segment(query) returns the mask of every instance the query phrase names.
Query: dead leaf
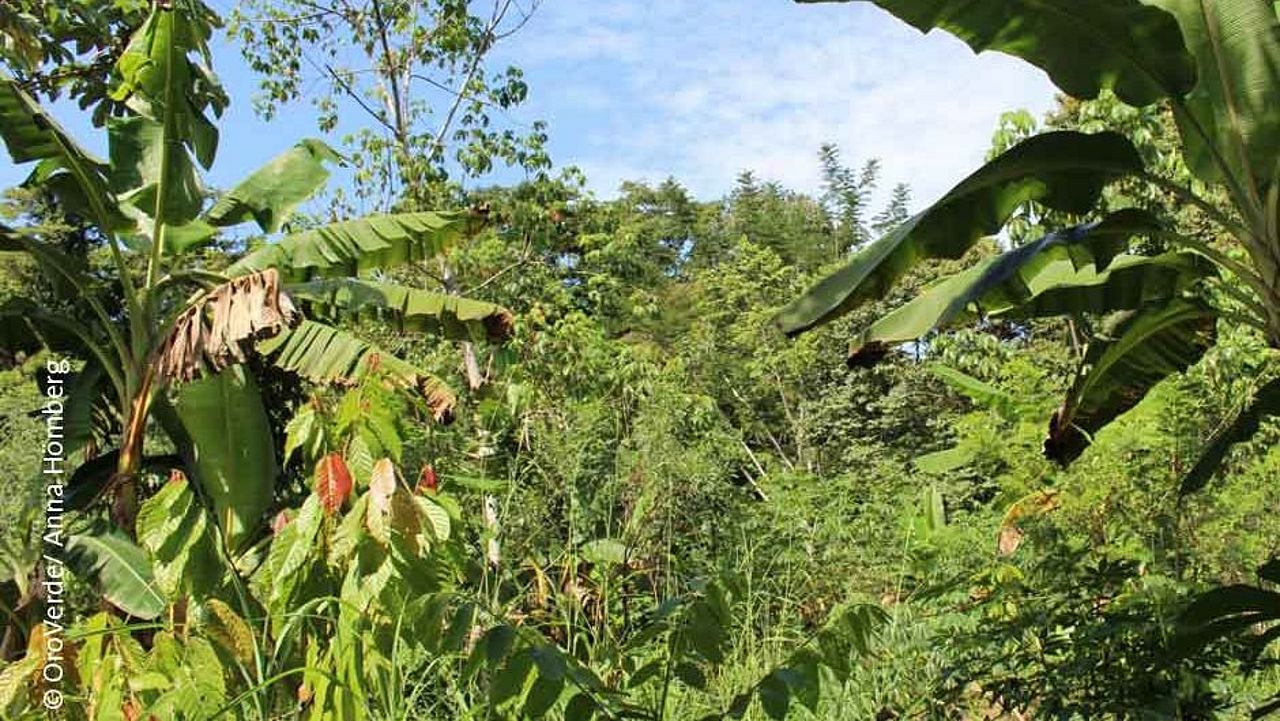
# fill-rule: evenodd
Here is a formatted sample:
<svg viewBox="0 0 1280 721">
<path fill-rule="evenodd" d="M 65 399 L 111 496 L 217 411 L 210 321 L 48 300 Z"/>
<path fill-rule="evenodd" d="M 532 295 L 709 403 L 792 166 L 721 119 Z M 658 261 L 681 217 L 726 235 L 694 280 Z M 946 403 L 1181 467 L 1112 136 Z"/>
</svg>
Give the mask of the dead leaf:
<svg viewBox="0 0 1280 721">
<path fill-rule="evenodd" d="M 197 377 L 203 368 L 215 372 L 233 364 L 245 362 L 254 342 L 272 337 L 302 320 L 288 295 L 281 291 L 279 276 L 274 267 L 263 271 L 231 280 L 211 290 L 181 313 L 160 348 L 156 360 L 156 373 L 161 380 L 190 381 Z"/>
</svg>

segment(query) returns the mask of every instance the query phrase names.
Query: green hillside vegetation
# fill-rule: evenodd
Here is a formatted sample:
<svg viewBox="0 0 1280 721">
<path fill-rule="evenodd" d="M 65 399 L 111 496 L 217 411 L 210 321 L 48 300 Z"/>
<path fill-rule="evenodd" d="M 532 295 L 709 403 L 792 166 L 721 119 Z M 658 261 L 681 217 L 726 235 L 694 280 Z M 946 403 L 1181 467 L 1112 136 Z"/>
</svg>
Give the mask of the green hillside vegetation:
<svg viewBox="0 0 1280 721">
<path fill-rule="evenodd" d="M 1063 93 L 1044 119 L 1011 109 L 994 129 L 986 163 L 938 200 L 885 184 L 878 160 L 814 148 L 824 191 L 808 195 L 745 170 L 723 199 L 696 199 L 679 180 L 623 183 L 615 199 L 599 200 L 576 169 L 554 167 L 544 144 L 555 127 L 503 128 L 500 111 L 520 105 L 528 92 L 518 68 L 493 72 L 487 55 L 514 17 L 452 1 L 370 3 L 375 12 L 341 12 L 301 0 L 248 0 L 228 19 L 230 34 L 264 83 L 256 104 L 268 116 L 290 101 L 312 101 L 317 129 L 231 189 L 208 188 L 200 176 L 237 142 L 217 129 L 229 99 L 208 66 L 221 19 L 199 1 L 18 0 L 0 21 L 0 140 L 31 176 L 0 205 L 0 609 L 0 718 L 47 719 L 50 688 L 63 694 L 60 717 L 96 721 L 266 719 L 1250 719 L 1280 708 L 1280 112 L 1280 18 L 1260 0 L 994 3 L 874 3 L 923 31 L 937 26 L 980 50 L 1006 51 L 1042 69 Z M 58 97 L 75 99 L 108 141 L 108 158 L 94 158 L 45 109 Z M 351 52 L 320 87 L 284 71 L 331 37 L 352 37 Z M 66 495 L 51 501 L 44 466 L 50 393 L 61 399 Z M 431 108 L 395 81 L 421 72 L 465 88 L 452 108 Z M 515 167 L 527 180 L 489 188 L 474 182 L 499 166 Z M 328 134 L 347 116 L 372 124 L 342 146 Z M 351 188 L 325 188 L 339 164 L 354 170 Z M 51 605 L 66 607 L 60 629 L 46 623 Z"/>
</svg>

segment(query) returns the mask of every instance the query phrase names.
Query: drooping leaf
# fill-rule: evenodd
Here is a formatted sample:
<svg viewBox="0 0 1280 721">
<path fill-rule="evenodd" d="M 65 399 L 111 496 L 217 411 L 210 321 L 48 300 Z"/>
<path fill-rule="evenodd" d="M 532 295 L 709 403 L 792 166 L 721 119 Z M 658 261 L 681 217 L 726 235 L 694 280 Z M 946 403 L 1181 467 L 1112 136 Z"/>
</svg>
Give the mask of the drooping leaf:
<svg viewBox="0 0 1280 721">
<path fill-rule="evenodd" d="M 968 465 L 977 457 L 973 449 L 963 446 L 958 446 L 914 457 L 913 462 L 920 471 L 935 475 L 943 475 Z"/>
<path fill-rule="evenodd" d="M 950 387 L 961 393 L 980 406 L 994 410 L 1011 419 L 1016 415 L 1015 400 L 1010 394 L 999 388 L 948 366 L 933 363 L 928 369 L 931 373 Z"/>
<path fill-rule="evenodd" d="M 274 158 L 221 197 L 206 213 L 205 219 L 213 226 L 230 226 L 254 220 L 265 234 L 277 232 L 292 214 L 293 210 L 324 184 L 329 174 L 324 162 L 341 163 L 340 156 L 319 139 L 305 139 Z"/>
<path fill-rule="evenodd" d="M 1198 63 L 1198 81 L 1186 98 L 1187 113 L 1175 111 L 1187 164 L 1198 177 L 1210 183 L 1222 180 L 1222 173 L 1213 156 L 1217 154 L 1237 180 L 1255 182 L 1264 188 L 1276 174 L 1276 158 L 1280 156 L 1280 110 L 1275 99 L 1280 82 L 1280 22 L 1273 4 L 1257 0 L 1151 0 L 1151 4 L 1176 15 L 1184 40 Z"/>
<path fill-rule="evenodd" d="M 448 419 L 457 398 L 442 380 L 346 332 L 318 322 L 305 320 L 297 326 L 259 345 L 259 351 L 268 356 L 277 366 L 319 383 L 354 383 L 369 373 L 380 369 L 419 391 L 438 420 Z"/>
<path fill-rule="evenodd" d="M 372 468 L 369 482 L 370 500 L 370 506 L 385 514 L 391 509 L 391 499 L 397 488 L 396 472 L 394 466 L 389 458 L 382 458 L 375 462 Z"/>
<path fill-rule="evenodd" d="M 65 500 L 66 507 L 71 510 L 83 510 L 89 507 L 107 487 L 117 472 L 119 455 L 119 449 L 112 449 L 96 456 L 80 465 L 72 474 L 67 484 Z M 180 456 L 169 454 L 155 456 L 144 456 L 141 465 L 141 471 L 164 475 L 173 469 L 183 468 L 184 460 Z"/>
<path fill-rule="evenodd" d="M 321 506 L 327 515 L 332 515 L 338 512 L 352 491 L 353 485 L 351 476 L 341 455 L 336 453 L 331 453 L 321 458 L 316 466 L 314 474 L 315 491 L 320 500 Z"/>
<path fill-rule="evenodd" d="M 253 630 L 246 621 L 227 604 L 219 599 L 208 599 L 204 604 L 208 617 L 202 627 L 202 632 L 212 640 L 230 653 L 240 663 L 247 666 L 253 662 L 255 642 Z"/>
<path fill-rule="evenodd" d="M 112 119 L 108 124 L 109 148 L 111 162 L 110 187 L 123 203 L 145 216 L 151 225 L 162 221 L 173 226 L 180 226 L 195 220 L 204 202 L 204 189 L 191 157 L 180 148 L 171 147 L 165 152 L 166 137 L 163 123 L 141 116 Z M 157 205 L 157 197 L 163 179 L 166 196 L 163 203 Z M 171 242 L 170 250 L 180 251 L 196 242 L 176 245 Z M 164 218 L 154 218 L 156 207 L 163 207 Z M 189 241 L 201 240 L 197 238 L 183 238 Z"/>
<path fill-rule="evenodd" d="M 139 619 L 148 620 L 158 617 L 166 607 L 165 601 L 156 587 L 153 573 L 145 552 L 118 530 L 107 528 L 105 524 L 97 524 L 83 533 L 71 535 L 66 544 L 66 564 L 79 576 L 89 581 L 107 601 L 126 613 Z"/>
<path fill-rule="evenodd" d="M 114 208 L 114 200 L 108 191 L 104 171 L 107 164 L 91 155 L 77 144 L 66 131 L 23 90 L 15 79 L 0 70 L 0 137 L 4 142 L 14 163 L 21 164 L 33 161 L 42 161 L 38 181 L 47 182 L 62 171 L 72 179 L 68 186 L 77 189 L 80 198 L 87 204 L 95 204 L 108 215 Z"/>
<path fill-rule="evenodd" d="M 1183 478 L 1179 492 L 1184 495 L 1198 491 L 1204 487 L 1220 467 L 1231 446 L 1250 438 L 1258 431 L 1261 421 L 1268 416 L 1280 415 L 1280 377 L 1270 381 L 1259 389 L 1244 407 L 1220 430 L 1216 432 L 1200 454 L 1195 464 Z"/>
<path fill-rule="evenodd" d="M 865 365 L 879 359 L 892 344 L 916 339 L 932 331 L 975 320 L 979 309 L 989 318 L 1017 319 L 1102 314 L 1162 303 L 1177 297 L 1214 272 L 1214 265 L 1194 253 L 1177 252 L 1154 256 L 1121 255 L 1100 273 L 1093 264 L 1077 265 L 1078 261 L 1049 252 L 1044 259 L 999 283 L 984 286 L 984 280 L 999 258 L 952 276 L 929 286 L 912 300 L 873 323 L 851 344 L 850 365 Z M 958 302 L 973 294 L 976 300 L 965 309 Z"/>
<path fill-rule="evenodd" d="M 20 352 L 31 353 L 43 347 L 55 352 L 113 362 L 113 354 L 106 350 L 103 340 L 96 337 L 94 331 L 76 319 L 64 314 L 47 310 L 38 304 L 24 298 L 11 298 L 0 307 L 0 347 L 9 352 Z"/>
<path fill-rule="evenodd" d="M 1031 199 L 1062 212 L 1083 213 L 1091 209 L 1107 182 L 1142 169 L 1142 163 L 1135 149 L 1123 136 L 1108 132 L 1091 135 L 1063 130 L 1036 136 L 1016 145 L 969 176 L 929 208 L 921 212 L 858 253 L 844 268 L 829 276 L 783 310 L 775 321 L 790 336 L 832 319 L 873 298 L 880 297 L 909 269 L 926 258 L 961 258 L 979 238 L 998 232 L 1016 208 Z"/>
<path fill-rule="evenodd" d="M 457 340 L 504 340 L 511 335 L 513 319 L 509 311 L 495 304 L 386 283 L 346 278 L 314 281 L 286 286 L 287 290 L 312 319 L 331 321 L 343 316 L 372 317 L 401 331 L 425 332 Z"/>
<path fill-rule="evenodd" d="M 83 296 L 97 292 L 84 261 L 72 257 L 46 242 L 0 225 L 0 251 L 22 252 L 31 258 L 59 297 L 67 301 L 84 300 Z M 26 299 L 10 299 L 10 303 Z M 26 301 L 29 305 L 34 306 L 34 302 Z"/>
<path fill-rule="evenodd" d="M 301 320 L 287 294 L 281 292 L 277 270 L 270 269 L 233 279 L 213 289 L 182 311 L 174 321 L 157 354 L 157 377 L 161 380 L 189 381 L 197 377 L 202 369 L 218 372 L 233 364 L 245 362 L 253 343 L 276 335 Z"/>
<path fill-rule="evenodd" d="M 249 537 L 265 527 L 263 517 L 271 502 L 274 483 L 278 472 L 270 426 L 256 381 L 241 366 L 231 366 L 217 373 L 177 387 L 174 407 L 191 446 L 193 478 L 212 504 L 215 516 L 229 548 L 235 550 Z"/>
<path fill-rule="evenodd" d="M 316 408 L 313 403 L 307 403 L 300 406 L 286 425 L 286 438 L 284 446 L 284 452 L 283 463 L 287 464 L 292 458 L 295 452 L 302 451 L 302 458 L 306 461 L 318 455 L 323 439 L 322 427 L 317 415 Z"/>
<path fill-rule="evenodd" d="M 1152 387 L 1169 375 L 1181 372 L 1199 360 L 1216 338 L 1216 311 L 1198 302 L 1178 299 L 1164 305 L 1118 314 L 1089 346 L 1076 379 L 1061 407 L 1053 416 L 1044 446 L 1046 457 L 1065 464 L 1079 456 L 1091 441 L 1092 435 L 1118 416 L 1135 406 Z"/>
<path fill-rule="evenodd" d="M 1179 629 L 1173 643 L 1175 651 L 1181 654 L 1195 653 L 1210 642 L 1237 635 L 1259 624 L 1280 620 L 1280 593 L 1254 586 L 1242 584 L 1234 584 L 1213 589 L 1201 594 L 1183 611 L 1178 620 Z"/>
<path fill-rule="evenodd" d="M 874 0 L 875 4 L 923 32 L 939 27 L 965 41 L 975 52 L 990 50 L 1017 56 L 1044 70 L 1059 88 L 1073 97 L 1094 98 L 1102 88 L 1113 88 L 1117 96 L 1130 105 L 1144 106 L 1166 96 L 1186 94 L 1196 79 L 1196 67 L 1173 17 L 1138 0 L 988 0 L 976 2 L 963 0 Z M 803 2 L 826 2 L 831 0 L 799 0 Z"/>
<path fill-rule="evenodd" d="M 149 552 L 154 562 L 156 585 L 167 597 L 176 599 L 180 592 L 202 598 L 222 582 L 222 574 L 213 535 L 209 531 L 206 513 L 190 490 L 186 477 L 176 470 L 164 487 L 140 506 L 136 522 L 138 542 Z"/>
<path fill-rule="evenodd" d="M 354 276 L 375 268 L 384 269 L 437 256 L 470 231 L 478 221 L 477 216 L 465 213 L 418 212 L 393 215 L 375 216 L 335 223 L 289 235 L 250 253 L 229 267 L 226 274 L 236 276 L 272 267 L 277 268 L 287 282 L 303 282 L 311 279 Z"/>
</svg>

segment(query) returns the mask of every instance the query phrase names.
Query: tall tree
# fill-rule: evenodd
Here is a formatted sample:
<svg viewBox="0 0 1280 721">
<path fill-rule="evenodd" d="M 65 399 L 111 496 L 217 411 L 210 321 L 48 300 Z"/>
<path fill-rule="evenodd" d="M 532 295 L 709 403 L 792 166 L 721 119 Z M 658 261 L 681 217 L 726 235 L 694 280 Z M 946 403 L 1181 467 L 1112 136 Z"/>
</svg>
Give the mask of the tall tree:
<svg viewBox="0 0 1280 721">
<path fill-rule="evenodd" d="M 550 166 L 545 150 L 545 126 L 537 121 L 526 127 L 507 120 L 506 112 L 525 101 L 528 90 L 521 70 L 513 65 L 495 71 L 491 56 L 500 43 L 523 29 L 540 3 L 521 4 L 511 0 L 473 3 L 462 0 L 391 0 L 314 2 L 310 0 L 245 0 L 231 16 L 230 31 L 241 40 L 241 52 L 261 80 L 256 109 L 270 119 L 287 103 L 304 100 L 316 106 L 318 128 L 325 132 L 358 125 L 346 139 L 354 168 L 356 197 L 382 211 L 396 205 L 410 209 L 432 206 L 458 189 L 451 179 L 484 175 L 499 162 L 538 172 Z"/>
</svg>

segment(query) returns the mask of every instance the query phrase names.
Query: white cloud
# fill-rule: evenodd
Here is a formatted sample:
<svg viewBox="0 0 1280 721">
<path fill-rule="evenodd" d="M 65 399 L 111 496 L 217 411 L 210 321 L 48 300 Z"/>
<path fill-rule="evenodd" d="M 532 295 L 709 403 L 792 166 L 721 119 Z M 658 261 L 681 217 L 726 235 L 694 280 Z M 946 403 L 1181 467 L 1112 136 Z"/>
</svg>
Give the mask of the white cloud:
<svg viewBox="0 0 1280 721">
<path fill-rule="evenodd" d="M 992 54 L 977 57 L 961 42 L 940 32 L 924 36 L 873 7 L 860 3 L 835 5 L 747 4 L 730 0 L 564 3 L 549 0 L 512 53 L 529 71 L 535 99 L 549 109 L 590 89 L 602 88 L 611 101 L 582 104 L 574 122 L 592 131 L 561 137 L 556 124 L 550 128 L 557 162 L 602 170 L 607 177 L 587 176 L 599 194 L 611 195 L 621 170 L 659 168 L 683 181 L 702 198 L 716 197 L 728 190 L 738 172 L 747 168 L 801 190 L 813 190 L 819 185 L 816 151 L 821 142 L 837 142 L 850 163 L 876 157 L 882 160 L 885 186 L 909 181 L 922 202 L 939 195 L 980 163 L 1000 112 L 1026 106 L 1037 114 L 1050 107 L 1054 90 L 1042 73 L 1016 59 Z M 533 48 L 537 61 L 528 63 L 527 48 Z"/>
</svg>

